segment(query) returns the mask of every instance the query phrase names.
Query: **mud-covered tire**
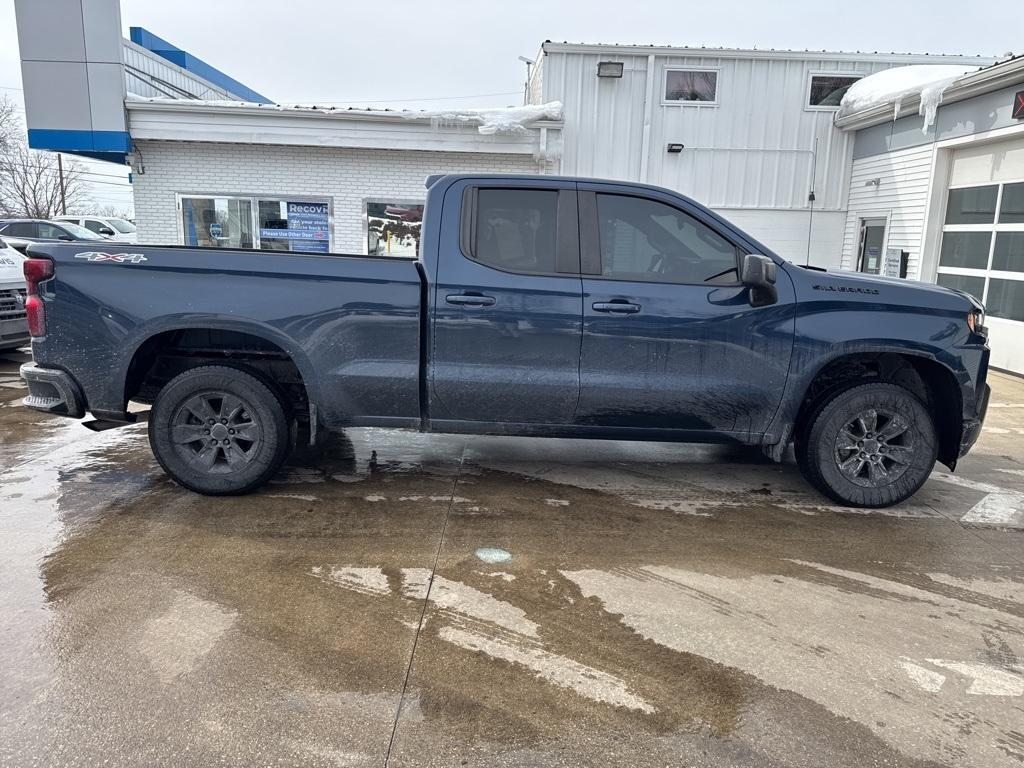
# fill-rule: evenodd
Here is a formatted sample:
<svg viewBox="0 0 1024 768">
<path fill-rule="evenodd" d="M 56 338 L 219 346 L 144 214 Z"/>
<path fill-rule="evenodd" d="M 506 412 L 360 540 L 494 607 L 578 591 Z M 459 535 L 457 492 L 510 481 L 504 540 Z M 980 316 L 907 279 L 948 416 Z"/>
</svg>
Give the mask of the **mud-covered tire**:
<svg viewBox="0 0 1024 768">
<path fill-rule="evenodd" d="M 182 486 L 205 495 L 245 494 L 262 485 L 279 469 L 290 448 L 289 424 L 282 399 L 268 385 L 248 372 L 233 367 L 210 365 L 190 369 L 178 375 L 163 387 L 153 403 L 148 424 L 149 441 L 156 459 L 167 474 Z"/>
<path fill-rule="evenodd" d="M 937 457 L 938 441 L 933 420 L 923 402 L 905 388 L 889 383 L 868 383 L 843 390 L 818 405 L 801 434 L 797 435 L 796 453 L 799 468 L 809 482 L 829 498 L 848 506 L 877 508 L 898 504 L 916 493 L 930 475 Z"/>
</svg>

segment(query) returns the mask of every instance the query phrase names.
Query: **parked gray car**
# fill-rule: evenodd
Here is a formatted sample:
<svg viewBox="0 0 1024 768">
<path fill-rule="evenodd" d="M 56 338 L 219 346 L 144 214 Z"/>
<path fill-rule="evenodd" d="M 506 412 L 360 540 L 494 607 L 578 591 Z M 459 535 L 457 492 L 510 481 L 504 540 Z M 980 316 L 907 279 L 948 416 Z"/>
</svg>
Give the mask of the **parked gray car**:
<svg viewBox="0 0 1024 768">
<path fill-rule="evenodd" d="M 40 242 L 95 241 L 112 242 L 110 239 L 71 222 L 56 222 L 43 219 L 19 218 L 15 219 L 0 219 L 0 237 L 4 238 L 10 246 L 23 253 L 30 243 Z"/>
</svg>

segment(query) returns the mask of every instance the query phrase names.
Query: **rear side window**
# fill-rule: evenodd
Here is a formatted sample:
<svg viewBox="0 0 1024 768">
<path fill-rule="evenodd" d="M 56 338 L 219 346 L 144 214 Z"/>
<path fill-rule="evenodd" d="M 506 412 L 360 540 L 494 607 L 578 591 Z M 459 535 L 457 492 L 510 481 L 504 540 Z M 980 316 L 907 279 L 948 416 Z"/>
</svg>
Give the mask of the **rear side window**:
<svg viewBox="0 0 1024 768">
<path fill-rule="evenodd" d="M 598 229 L 603 276 L 617 280 L 693 284 L 730 285 L 738 282 L 738 249 L 712 229 L 676 208 L 654 200 L 620 195 L 597 194 Z"/>
<path fill-rule="evenodd" d="M 554 190 L 480 188 L 477 192 L 472 252 L 477 261 L 504 271 L 550 273 L 556 272 L 558 192 Z"/>
<path fill-rule="evenodd" d="M 38 236 L 35 222 L 12 222 L 2 230 L 3 234 L 10 237 L 27 237 L 32 238 Z"/>
</svg>

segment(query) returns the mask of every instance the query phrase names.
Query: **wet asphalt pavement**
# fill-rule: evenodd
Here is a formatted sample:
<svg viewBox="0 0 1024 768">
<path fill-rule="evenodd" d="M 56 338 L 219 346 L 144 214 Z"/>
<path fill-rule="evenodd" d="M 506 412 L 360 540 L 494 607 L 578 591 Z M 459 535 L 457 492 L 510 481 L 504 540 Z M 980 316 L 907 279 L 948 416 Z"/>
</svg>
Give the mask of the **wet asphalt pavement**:
<svg viewBox="0 0 1024 768">
<path fill-rule="evenodd" d="M 994 374 L 992 405 L 982 440 L 954 476 L 940 469 L 913 500 L 891 510 L 867 513 L 837 508 L 807 488 L 793 464 L 771 465 L 756 452 L 724 447 L 436 436 L 363 429 L 295 458 L 275 482 L 253 496 L 211 500 L 182 490 L 160 474 L 140 426 L 94 434 L 77 424 L 22 409 L 17 367 L 26 355 L 0 355 L 0 763 L 4 766 L 921 766 L 1020 766 L 1024 761 L 1024 380 Z"/>
</svg>

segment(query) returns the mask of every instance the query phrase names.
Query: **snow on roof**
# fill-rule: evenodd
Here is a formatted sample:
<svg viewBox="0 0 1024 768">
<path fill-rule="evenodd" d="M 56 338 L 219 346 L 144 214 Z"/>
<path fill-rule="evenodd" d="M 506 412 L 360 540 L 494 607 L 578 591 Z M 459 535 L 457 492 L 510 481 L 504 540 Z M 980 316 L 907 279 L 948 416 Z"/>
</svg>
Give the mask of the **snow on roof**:
<svg viewBox="0 0 1024 768">
<path fill-rule="evenodd" d="M 840 117 L 883 105 L 893 104 L 893 120 L 899 117 L 902 101 L 908 97 L 920 97 L 918 113 L 924 116 L 923 133 L 933 124 L 944 91 L 963 76 L 978 70 L 977 66 L 947 65 L 912 65 L 883 70 L 859 80 L 852 85 L 841 100 Z"/>
<path fill-rule="evenodd" d="M 357 116 L 361 113 L 380 115 L 384 113 L 411 120 L 430 120 L 433 127 L 467 125 L 476 125 L 479 133 L 484 135 L 505 134 L 525 134 L 530 132 L 527 126 L 531 123 L 542 120 L 561 121 L 563 114 L 563 104 L 557 101 L 544 104 L 499 108 L 431 110 L 380 109 L 369 107 L 324 107 L 313 105 L 262 104 L 238 101 L 213 100 L 174 99 L 162 97 L 144 97 L 129 92 L 126 101 L 130 103 L 148 103 L 170 105 L 257 109 L 261 111 L 299 112 Z"/>
<path fill-rule="evenodd" d="M 988 55 L 976 53 L 906 52 L 894 51 L 856 51 L 781 48 L 763 47 L 742 48 L 723 46 L 688 44 L 632 43 L 609 43 L 581 41 L 561 41 L 545 40 L 541 47 L 562 48 L 619 49 L 661 51 L 678 51 L 684 54 L 700 52 L 704 55 L 713 56 L 717 54 L 748 54 L 773 55 L 782 58 L 790 57 L 803 58 L 858 57 L 869 59 L 875 58 L 882 59 L 938 60 L 977 59 L 985 64 L 996 60 Z"/>
<path fill-rule="evenodd" d="M 461 109 L 457 110 L 416 111 L 402 112 L 403 117 L 414 119 L 429 117 L 434 127 L 454 125 L 477 125 L 479 133 L 483 135 L 529 133 L 527 124 L 540 120 L 562 120 L 563 106 L 561 102 L 554 101 L 544 104 L 494 109 L 468 110 Z"/>
</svg>

